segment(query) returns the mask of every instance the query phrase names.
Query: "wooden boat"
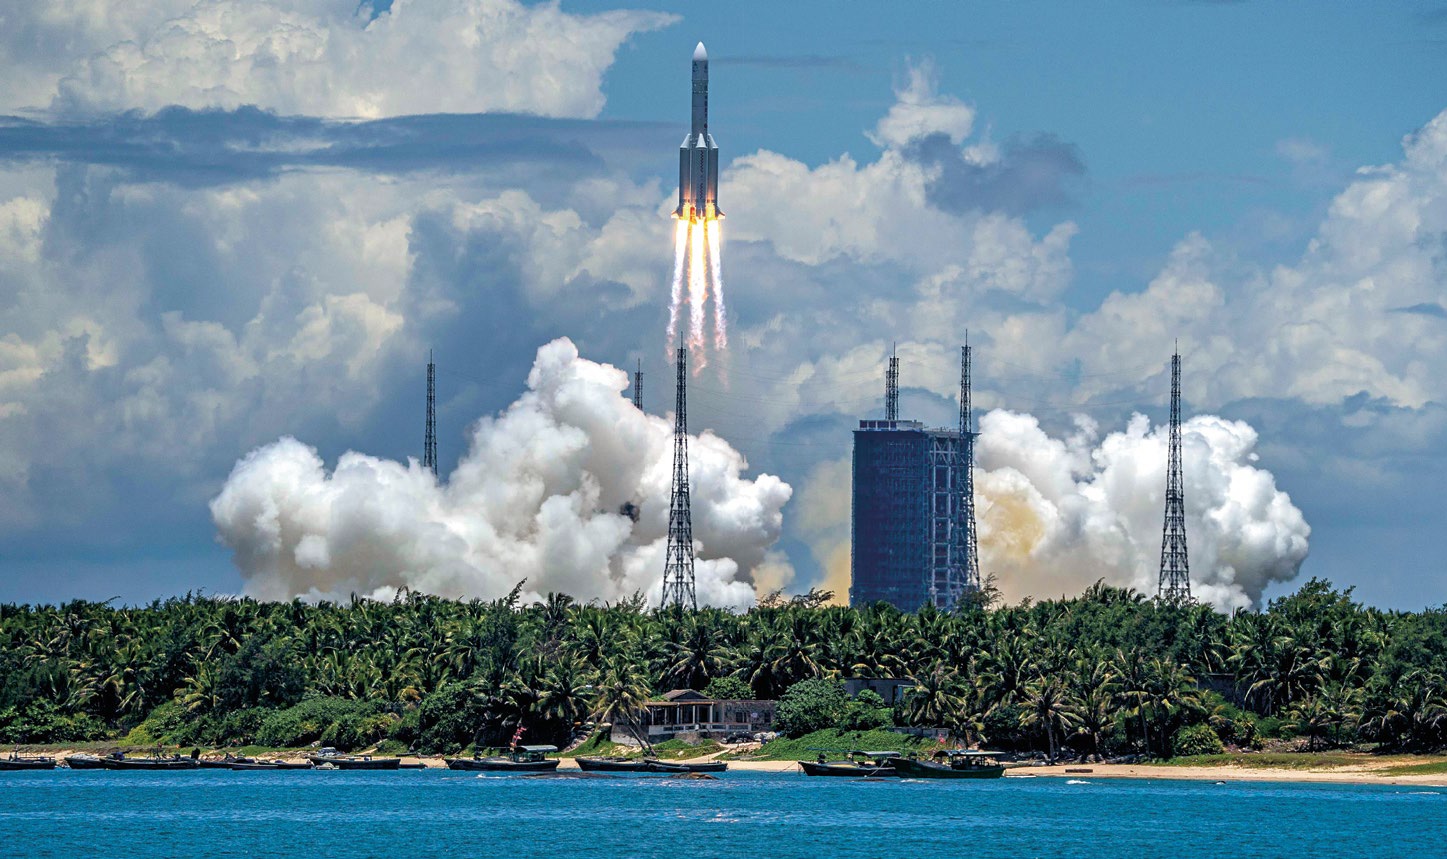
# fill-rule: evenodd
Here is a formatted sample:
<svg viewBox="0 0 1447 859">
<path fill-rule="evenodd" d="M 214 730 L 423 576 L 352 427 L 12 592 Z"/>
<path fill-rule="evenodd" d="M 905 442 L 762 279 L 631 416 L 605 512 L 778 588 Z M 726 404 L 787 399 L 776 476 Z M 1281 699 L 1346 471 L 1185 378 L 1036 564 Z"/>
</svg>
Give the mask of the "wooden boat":
<svg viewBox="0 0 1447 859">
<path fill-rule="evenodd" d="M 649 771 L 649 764 L 647 760 L 636 758 L 610 757 L 577 757 L 575 761 L 581 771 L 588 772 L 644 773 Z"/>
<path fill-rule="evenodd" d="M 900 775 L 892 763 L 901 757 L 900 752 L 890 751 L 850 751 L 842 761 L 828 761 L 823 753 L 817 761 L 800 761 L 799 765 L 807 776 L 867 778 L 896 777 Z"/>
<path fill-rule="evenodd" d="M 997 761 L 998 752 L 956 749 L 936 752 L 929 761 L 906 758 L 894 759 L 893 764 L 901 778 L 955 779 L 981 779 L 998 778 L 1003 775 L 1005 767 Z"/>
<path fill-rule="evenodd" d="M 279 760 L 264 761 L 258 760 L 248 760 L 244 762 L 237 760 L 230 765 L 230 769 L 240 771 L 263 770 L 309 770 L 315 767 L 310 761 L 304 762 L 290 762 Z"/>
<path fill-rule="evenodd" d="M 313 755 L 308 757 L 312 763 L 318 766 L 329 763 L 342 770 L 398 770 L 401 762 L 400 758 L 392 757 L 379 758 L 368 755 L 359 756 L 339 755 Z"/>
<path fill-rule="evenodd" d="M 98 756 L 86 754 L 71 755 L 64 759 L 67 766 L 73 770 L 98 770 L 103 768 L 101 760 Z"/>
<path fill-rule="evenodd" d="M 504 772 L 550 772 L 556 770 L 560 760 L 545 758 L 546 754 L 559 752 L 558 747 L 551 745 L 520 746 L 507 756 L 495 757 L 452 758 L 445 761 L 449 769 L 458 770 Z"/>
<path fill-rule="evenodd" d="M 719 761 L 714 761 L 691 763 L 645 759 L 649 767 L 648 772 L 678 774 L 716 773 L 726 771 L 728 767 L 727 762 Z"/>
<path fill-rule="evenodd" d="M 169 758 L 127 758 L 119 754 L 101 759 L 101 767 L 107 770 L 126 771 L 168 771 L 191 770 L 200 769 L 197 760 L 187 757 L 176 756 Z"/>
<path fill-rule="evenodd" d="M 54 757 L 23 757 L 17 754 L 13 754 L 7 758 L 0 759 L 0 771 L 45 770 L 54 769 L 57 763 Z"/>
<path fill-rule="evenodd" d="M 235 757 L 229 755 L 220 759 L 208 759 L 204 758 L 198 759 L 198 766 L 202 769 L 232 769 L 234 764 L 246 764 L 254 762 L 254 759 L 247 757 Z"/>
</svg>

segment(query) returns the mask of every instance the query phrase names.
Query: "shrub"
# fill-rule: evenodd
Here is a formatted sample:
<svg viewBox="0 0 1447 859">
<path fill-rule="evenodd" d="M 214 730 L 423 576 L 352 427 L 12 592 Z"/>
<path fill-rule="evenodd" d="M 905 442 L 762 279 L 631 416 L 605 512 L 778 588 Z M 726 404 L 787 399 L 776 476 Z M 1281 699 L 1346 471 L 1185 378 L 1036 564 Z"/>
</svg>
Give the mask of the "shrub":
<svg viewBox="0 0 1447 859">
<path fill-rule="evenodd" d="M 776 728 L 785 735 L 794 737 L 814 731 L 836 727 L 843 716 L 849 702 L 842 684 L 824 679 L 811 679 L 798 682 L 789 687 L 780 700 L 776 712 Z"/>
<path fill-rule="evenodd" d="M 43 743 L 83 741 L 101 738 L 106 734 L 105 726 L 87 713 L 65 714 L 50 700 L 37 699 L 18 705 L 0 709 L 0 743 Z"/>
<path fill-rule="evenodd" d="M 334 745 L 338 748 L 357 748 L 380 737 L 388 720 L 367 722 L 384 713 L 386 708 L 379 702 L 355 701 L 339 698 L 319 697 L 304 700 L 295 706 L 270 712 L 261 722 L 256 732 L 256 741 L 259 745 L 274 747 L 296 747 L 318 742 Z"/>
<path fill-rule="evenodd" d="M 1198 724 L 1182 728 L 1175 733 L 1172 742 L 1172 751 L 1174 756 L 1190 756 L 1220 754 L 1224 752 L 1223 744 L 1214 730 L 1207 724 Z"/>
<path fill-rule="evenodd" d="M 856 731 L 865 731 L 893 726 L 894 722 L 892 711 L 877 692 L 865 688 L 851 701 L 846 706 L 840 721 L 840 727 L 845 730 Z"/>
<path fill-rule="evenodd" d="M 233 711 L 225 716 L 220 725 L 218 742 L 222 744 L 240 746 L 253 744 L 266 718 L 276 711 L 270 708 L 258 707 Z"/>
<path fill-rule="evenodd" d="M 125 743 L 141 746 L 151 746 L 164 743 L 178 744 L 183 742 L 187 727 L 187 711 L 178 701 L 170 700 L 155 707 L 147 717 L 129 732 L 125 738 Z"/>
<path fill-rule="evenodd" d="M 712 678 L 703 691 L 705 695 L 711 698 L 721 700 L 748 700 L 753 698 L 753 692 L 750 686 L 739 678 L 730 676 Z"/>
</svg>

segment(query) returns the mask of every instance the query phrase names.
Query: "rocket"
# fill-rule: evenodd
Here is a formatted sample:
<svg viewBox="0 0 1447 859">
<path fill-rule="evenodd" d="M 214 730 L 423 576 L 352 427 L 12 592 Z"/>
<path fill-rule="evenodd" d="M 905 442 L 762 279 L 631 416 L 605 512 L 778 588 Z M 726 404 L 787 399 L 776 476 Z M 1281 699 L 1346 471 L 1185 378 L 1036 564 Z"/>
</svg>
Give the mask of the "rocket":
<svg viewBox="0 0 1447 859">
<path fill-rule="evenodd" d="M 699 42 L 692 57 L 692 106 L 691 129 L 680 148 L 679 203 L 673 217 L 692 222 L 703 222 L 724 217 L 717 204 L 718 164 L 718 149 L 708 130 L 708 57 L 703 43 Z"/>
</svg>

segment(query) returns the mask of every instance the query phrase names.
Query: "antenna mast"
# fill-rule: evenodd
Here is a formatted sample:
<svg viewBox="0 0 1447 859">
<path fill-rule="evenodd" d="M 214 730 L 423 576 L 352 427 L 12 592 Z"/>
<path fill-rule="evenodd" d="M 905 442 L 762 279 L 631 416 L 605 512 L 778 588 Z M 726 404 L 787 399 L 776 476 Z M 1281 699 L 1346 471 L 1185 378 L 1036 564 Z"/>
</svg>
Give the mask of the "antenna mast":
<svg viewBox="0 0 1447 859">
<path fill-rule="evenodd" d="M 688 462 L 686 400 L 687 348 L 679 345 L 676 352 L 676 394 L 672 491 L 669 519 L 669 528 L 662 598 L 663 607 L 675 606 L 696 610 L 693 539 L 692 535 Z"/>
<path fill-rule="evenodd" d="M 1180 389 L 1180 357 L 1178 347 L 1172 357 L 1171 366 L 1172 381 L 1168 448 L 1168 471 L 1158 594 L 1158 598 L 1176 602 L 1183 602 L 1192 600 L 1189 577 L 1184 505 L 1181 433 Z"/>
<path fill-rule="evenodd" d="M 641 358 L 638 359 L 637 368 L 633 376 L 633 394 L 632 399 L 634 407 L 640 411 L 643 411 L 642 400 L 642 382 L 643 374 L 641 368 Z"/>
</svg>

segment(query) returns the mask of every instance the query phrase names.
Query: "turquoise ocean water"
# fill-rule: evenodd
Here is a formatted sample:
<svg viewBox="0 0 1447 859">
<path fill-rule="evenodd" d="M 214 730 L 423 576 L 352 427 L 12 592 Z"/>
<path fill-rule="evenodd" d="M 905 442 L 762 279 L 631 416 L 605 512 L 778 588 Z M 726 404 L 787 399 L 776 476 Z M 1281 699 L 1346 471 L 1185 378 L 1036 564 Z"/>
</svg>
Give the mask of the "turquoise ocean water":
<svg viewBox="0 0 1447 859">
<path fill-rule="evenodd" d="M 120 773 L 58 770 L 50 773 L 0 773 L 0 856 L 27 857 L 506 857 L 812 857 L 1284 857 L 1447 856 L 1447 788 L 1120 780 L 1011 779 L 969 782 L 864 782 L 774 774 L 726 773 L 716 782 L 649 777 L 580 780 L 481 776 L 445 771 Z"/>
</svg>

